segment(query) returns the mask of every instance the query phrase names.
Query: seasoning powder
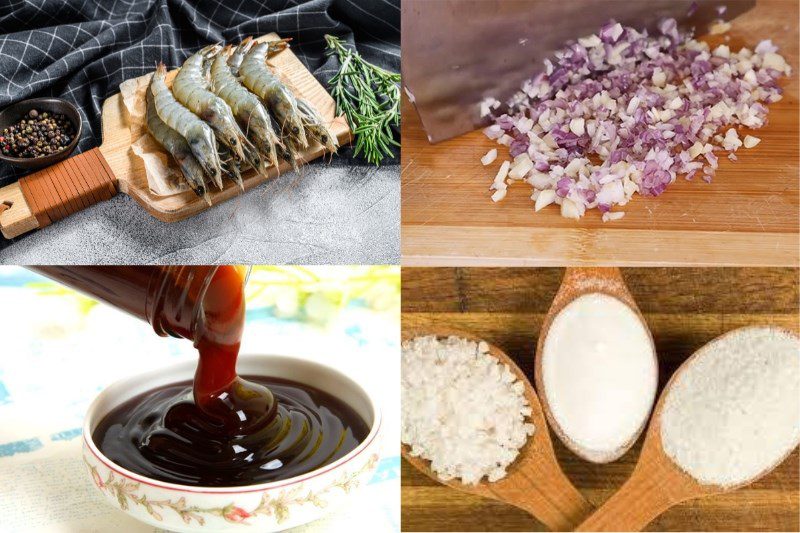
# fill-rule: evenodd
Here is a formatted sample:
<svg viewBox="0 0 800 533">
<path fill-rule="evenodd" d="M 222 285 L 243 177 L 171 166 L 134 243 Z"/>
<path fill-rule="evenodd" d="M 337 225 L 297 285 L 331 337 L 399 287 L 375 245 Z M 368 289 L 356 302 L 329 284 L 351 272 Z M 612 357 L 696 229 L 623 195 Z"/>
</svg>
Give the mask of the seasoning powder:
<svg viewBox="0 0 800 533">
<path fill-rule="evenodd" d="M 485 476 L 491 482 L 502 478 L 535 427 L 525 421 L 532 411 L 524 395 L 524 385 L 507 366 L 488 353 L 488 345 L 456 337 L 441 339 L 427 335 L 405 342 L 402 346 L 401 408 L 402 416 L 401 441 L 409 446 L 411 454 L 431 461 L 431 469 L 443 480 L 458 478 L 465 484 L 476 484 Z"/>
<path fill-rule="evenodd" d="M 729 487 L 750 481 L 775 466 L 800 442 L 800 340 L 783 330 L 765 327 L 752 327 L 736 330 L 705 345 L 677 377 L 665 399 L 661 423 L 661 435 L 664 451 L 683 470 L 701 483 Z"/>
<path fill-rule="evenodd" d="M 597 462 L 606 462 L 618 458 L 638 436 L 646 421 L 654 401 L 657 384 L 657 361 L 651 337 L 639 316 L 625 303 L 607 294 L 593 293 L 578 297 L 563 308 L 556 316 L 548 330 L 540 356 L 544 391 L 551 414 L 568 440 L 567 445 L 584 458 Z"/>
</svg>

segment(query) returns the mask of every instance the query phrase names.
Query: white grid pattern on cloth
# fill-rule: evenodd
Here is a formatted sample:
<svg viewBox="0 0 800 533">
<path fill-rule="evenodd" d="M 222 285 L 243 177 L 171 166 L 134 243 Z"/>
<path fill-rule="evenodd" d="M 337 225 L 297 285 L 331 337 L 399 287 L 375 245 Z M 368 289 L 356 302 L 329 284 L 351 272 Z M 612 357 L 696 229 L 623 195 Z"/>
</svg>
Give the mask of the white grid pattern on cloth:
<svg viewBox="0 0 800 533">
<path fill-rule="evenodd" d="M 399 72 L 399 0 L 11 0 L 0 4 L 0 108 L 23 99 L 40 96 L 58 96 L 73 102 L 83 115 L 84 129 L 76 154 L 100 144 L 100 113 L 103 100 L 115 92 L 122 81 L 151 72 L 160 60 L 172 68 L 179 66 L 185 58 L 205 44 L 216 42 L 238 42 L 246 36 L 256 36 L 275 31 L 283 36 L 293 38 L 293 51 L 324 84 L 337 71 L 337 59 L 325 55 L 324 34 L 332 33 L 355 45 L 366 59 Z M 25 174 L 4 164 L 0 169 L 0 185 Z"/>
</svg>

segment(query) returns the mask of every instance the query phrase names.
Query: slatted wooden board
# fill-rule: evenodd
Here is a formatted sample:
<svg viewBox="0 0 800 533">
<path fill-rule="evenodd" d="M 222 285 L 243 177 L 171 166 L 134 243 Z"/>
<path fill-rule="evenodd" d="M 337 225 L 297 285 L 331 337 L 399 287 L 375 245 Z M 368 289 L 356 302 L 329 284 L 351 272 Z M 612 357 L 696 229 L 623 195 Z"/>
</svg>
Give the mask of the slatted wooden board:
<svg viewBox="0 0 800 533">
<path fill-rule="evenodd" d="M 149 189 L 143 163 L 132 151 L 131 145 L 139 136 L 132 137 L 127 111 L 119 93 L 107 98 L 102 107 L 102 143 L 99 149 L 107 161 L 118 183 L 119 191 L 129 195 L 156 218 L 165 222 L 172 222 L 184 219 L 209 208 L 205 201 L 189 191 L 169 196 L 155 196 Z M 270 63 L 294 92 L 311 103 L 328 123 L 342 145 L 350 142 L 350 131 L 344 117 L 336 117 L 334 100 L 291 50 L 286 49 L 270 59 Z M 18 182 L 0 189 L 0 202 L 11 206 L 0 213 L 0 228 L 6 237 L 10 238 L 40 227 L 26 202 Z M 225 180 L 225 187 L 221 192 L 214 187 L 209 188 L 212 204 L 217 204 L 241 194 L 240 188 L 229 180 Z M 268 177 L 257 175 L 251 171 L 244 175 L 244 188 L 248 190 L 281 172 L 290 170 L 288 163 L 282 163 L 279 169 L 271 166 Z M 322 146 L 314 145 L 301 155 L 299 159 L 305 162 L 322 156 L 325 152 Z M 271 33 L 256 40 L 263 41 L 280 39 L 277 34 Z M 176 75 L 176 70 L 169 73 L 168 82 Z"/>
<path fill-rule="evenodd" d="M 646 268 L 621 271 L 654 336 L 659 360 L 659 393 L 669 377 L 696 349 L 720 334 L 741 326 L 771 324 L 800 332 L 798 312 L 798 270 L 777 268 Z M 454 328 L 479 336 L 503 349 L 532 380 L 534 368 L 534 353 L 541 324 L 561 281 L 563 269 L 403 268 L 402 292 L 402 328 L 430 330 Z M 735 492 L 683 503 L 658 517 L 647 529 L 653 531 L 797 531 L 800 526 L 800 454 L 797 449 L 776 470 L 754 484 Z M 453 490 L 435 482 L 403 461 L 402 472 L 402 529 L 408 531 L 542 531 L 544 526 L 520 509 Z M 629 477 L 639 455 L 641 440 L 618 461 L 603 465 L 589 463 L 577 457 L 553 437 L 560 466 L 585 497 L 594 505 L 602 504 Z"/>
<path fill-rule="evenodd" d="M 720 167 L 712 185 L 698 179 L 690 183 L 680 177 L 664 194 L 656 198 L 636 197 L 624 208 L 625 218 L 604 224 L 595 210 L 578 221 L 563 219 L 555 205 L 535 214 L 528 184 L 512 185 L 505 199 L 495 205 L 488 188 L 502 160 L 502 148 L 478 131 L 431 146 L 413 108 L 406 99 L 403 108 L 402 195 L 402 261 L 404 265 L 482 265 L 486 266 L 607 264 L 628 265 L 796 265 L 800 259 L 800 192 L 798 172 L 798 3 L 793 0 L 762 1 L 753 9 L 732 21 L 730 47 L 755 46 L 761 39 L 772 38 L 794 70 L 786 82 L 783 100 L 770 106 L 769 125 L 753 133 L 763 140 L 754 149 L 739 149 L 737 163 L 720 157 Z M 493 146 L 501 153 L 494 164 L 484 168 L 479 160 Z"/>
</svg>

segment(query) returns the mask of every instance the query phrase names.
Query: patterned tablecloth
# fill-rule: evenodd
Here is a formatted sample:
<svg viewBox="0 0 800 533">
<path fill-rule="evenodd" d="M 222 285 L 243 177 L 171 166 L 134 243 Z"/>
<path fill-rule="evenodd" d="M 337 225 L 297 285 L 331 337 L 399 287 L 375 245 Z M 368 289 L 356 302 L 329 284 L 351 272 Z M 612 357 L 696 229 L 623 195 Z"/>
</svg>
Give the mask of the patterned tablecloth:
<svg viewBox="0 0 800 533">
<path fill-rule="evenodd" d="M 189 341 L 156 337 L 148 325 L 106 305 L 98 304 L 19 267 L 4 267 L 0 269 L 0 531 L 155 531 L 107 504 L 93 489 L 81 458 L 80 437 L 83 416 L 92 398 L 112 381 L 137 373 L 197 357 Z M 286 296 L 278 306 L 254 294 L 248 285 L 248 310 L 242 353 L 289 354 L 335 362 L 337 367 L 357 380 L 370 383 L 384 393 L 383 404 L 386 429 L 381 463 L 369 486 L 352 505 L 301 529 L 309 531 L 399 531 L 399 310 L 376 311 L 357 299 L 323 322 L 310 320 L 304 313 L 287 313 Z M 323 299 L 313 305 L 318 310 L 326 305 Z M 302 318 L 279 318 L 293 314 Z"/>
</svg>

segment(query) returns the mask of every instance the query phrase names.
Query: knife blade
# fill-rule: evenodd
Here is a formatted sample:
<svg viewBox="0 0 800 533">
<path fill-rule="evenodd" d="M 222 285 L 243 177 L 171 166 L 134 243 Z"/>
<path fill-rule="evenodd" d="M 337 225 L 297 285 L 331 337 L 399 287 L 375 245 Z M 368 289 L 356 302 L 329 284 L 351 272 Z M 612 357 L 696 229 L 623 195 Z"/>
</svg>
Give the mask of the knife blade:
<svg viewBox="0 0 800 533">
<path fill-rule="evenodd" d="M 504 102 L 521 87 L 522 82 L 541 71 L 543 61 L 569 41 L 592 34 L 612 18 L 625 25 L 654 31 L 659 19 L 673 16 L 684 27 L 694 26 L 699 34 L 703 34 L 711 21 L 718 18 L 729 20 L 752 8 L 756 0 L 700 0 L 692 17 L 688 16 L 693 0 L 404 0 L 402 6 L 402 82 L 419 115 L 430 142 L 435 143 L 473 130 L 486 124 L 480 115 L 480 104 L 487 96 Z M 728 6 L 723 18 L 717 11 L 718 6 Z"/>
</svg>

